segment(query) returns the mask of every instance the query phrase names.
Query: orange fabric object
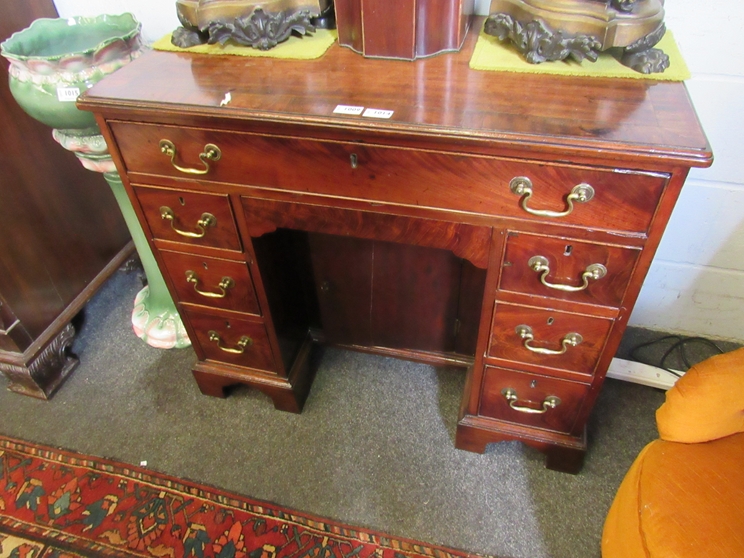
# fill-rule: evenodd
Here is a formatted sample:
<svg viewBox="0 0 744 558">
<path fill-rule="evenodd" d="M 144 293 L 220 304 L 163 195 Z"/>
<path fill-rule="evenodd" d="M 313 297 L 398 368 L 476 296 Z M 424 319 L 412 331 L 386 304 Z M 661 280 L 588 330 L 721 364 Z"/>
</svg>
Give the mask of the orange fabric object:
<svg viewBox="0 0 744 558">
<path fill-rule="evenodd" d="M 645 558 L 649 556 L 645 546 L 640 520 L 640 513 L 639 488 L 644 454 L 657 442 L 653 442 L 642 450 L 625 476 L 619 488 L 605 521 L 602 537 L 602 558 Z"/>
<path fill-rule="evenodd" d="M 602 540 L 602 553 L 604 558 L 645 558 L 658 557 L 699 558 L 730 558 L 744 555 L 744 432 L 710 442 L 695 444 L 686 444 L 657 440 L 648 445 L 637 458 L 620 487 L 606 520 Z"/>
<path fill-rule="evenodd" d="M 660 436 L 663 440 L 691 443 L 707 441 L 744 431 L 744 348 L 728 353 L 712 357 L 693 367 L 667 392 L 665 403 L 657 410 L 656 418 Z"/>
<path fill-rule="evenodd" d="M 666 395 L 666 402 L 657 410 L 656 417 L 661 439 L 653 441 L 644 448 L 631 467 L 618 490 L 605 522 L 602 540 L 602 558 L 721 558 L 744 557 L 744 348 L 710 358 L 690 369 Z"/>
</svg>

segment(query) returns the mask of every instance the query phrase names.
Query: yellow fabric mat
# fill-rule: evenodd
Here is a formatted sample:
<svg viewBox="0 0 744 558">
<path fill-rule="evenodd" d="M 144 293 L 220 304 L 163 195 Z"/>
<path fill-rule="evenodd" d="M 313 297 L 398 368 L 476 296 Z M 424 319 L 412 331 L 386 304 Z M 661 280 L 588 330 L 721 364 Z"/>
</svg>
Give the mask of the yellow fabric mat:
<svg viewBox="0 0 744 558">
<path fill-rule="evenodd" d="M 199 45 L 189 48 L 181 48 L 172 44 L 170 33 L 153 43 L 152 48 L 156 50 L 224 55 L 232 55 L 303 60 L 319 59 L 337 39 L 337 30 L 317 29 L 313 34 L 309 33 L 301 37 L 293 34 L 285 41 L 280 43 L 268 51 L 264 51 L 250 47 L 228 42 L 224 45 L 217 44 L 211 45 L 207 44 Z"/>
<path fill-rule="evenodd" d="M 525 73 L 601 77 L 646 79 L 664 81 L 683 81 L 690 78 L 690 74 L 670 30 L 655 47 L 662 49 L 670 58 L 670 67 L 662 73 L 642 74 L 622 65 L 612 54 L 602 52 L 596 62 L 585 60 L 580 63 L 573 60 L 555 61 L 533 64 L 526 62 L 509 41 L 500 42 L 496 37 L 485 34 L 482 29 L 470 61 L 470 67 L 477 70 L 518 72 Z"/>
</svg>

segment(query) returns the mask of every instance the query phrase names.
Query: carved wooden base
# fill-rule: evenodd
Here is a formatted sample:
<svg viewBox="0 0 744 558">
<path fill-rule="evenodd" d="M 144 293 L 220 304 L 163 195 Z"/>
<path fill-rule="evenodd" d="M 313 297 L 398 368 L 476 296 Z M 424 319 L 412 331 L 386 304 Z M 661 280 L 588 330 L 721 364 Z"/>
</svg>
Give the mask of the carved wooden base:
<svg viewBox="0 0 744 558">
<path fill-rule="evenodd" d="M 455 444 L 458 449 L 484 454 L 487 444 L 497 442 L 518 440 L 538 450 L 546 455 L 546 468 L 553 470 L 573 474 L 579 473 L 582 469 L 587 446 L 585 431 L 580 438 L 576 438 L 545 432 L 543 437 L 538 433 L 516 425 L 510 425 L 477 417 L 466 416 L 460 419 L 457 427 Z"/>
<path fill-rule="evenodd" d="M 75 367 L 79 364 L 79 360 L 68 352 L 75 335 L 75 330 L 71 324 L 67 324 L 56 337 L 39 350 L 34 352 L 34 346 L 21 356 L 21 361 L 16 364 L 5 362 L 0 362 L 0 371 L 9 380 L 8 389 L 15 392 L 45 400 L 49 398 Z"/>
<path fill-rule="evenodd" d="M 282 378 L 268 375 L 259 371 L 252 371 L 209 362 L 198 362 L 192 371 L 200 390 L 203 394 L 222 398 L 226 397 L 226 388 L 241 384 L 260 390 L 271 398 L 276 409 L 294 413 L 301 413 L 315 375 L 316 368 L 311 358 L 315 346 L 309 335 L 300 349 L 289 374 L 289 378 Z"/>
<path fill-rule="evenodd" d="M 43 399 L 49 399 L 62 384 L 79 362 L 77 358 L 68 351 L 74 339 L 75 331 L 70 322 L 78 315 L 88 301 L 108 278 L 120 268 L 134 253 L 134 244 L 130 240 L 68 305 L 57 317 L 42 334 L 32 341 L 26 349 L 0 351 L 0 372 L 9 379 L 8 389 L 17 393 Z"/>
</svg>

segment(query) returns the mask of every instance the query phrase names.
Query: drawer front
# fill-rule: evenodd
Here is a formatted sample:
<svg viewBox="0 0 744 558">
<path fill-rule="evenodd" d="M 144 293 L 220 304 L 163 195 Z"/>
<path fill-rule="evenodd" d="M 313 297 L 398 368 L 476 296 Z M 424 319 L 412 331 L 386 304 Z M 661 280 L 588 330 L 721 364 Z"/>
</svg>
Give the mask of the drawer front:
<svg viewBox="0 0 744 558">
<path fill-rule="evenodd" d="M 234 365 L 259 369 L 272 372 L 276 371 L 275 362 L 265 327 L 262 323 L 235 318 L 226 318 L 199 313 L 192 310 L 185 310 L 181 307 L 195 332 L 196 340 L 207 359 Z"/>
<path fill-rule="evenodd" d="M 492 323 L 488 356 L 496 358 L 585 374 L 589 375 L 593 374 L 614 320 L 539 308 L 527 307 L 502 303 L 496 303 Z"/>
<path fill-rule="evenodd" d="M 499 289 L 509 291 L 619 308 L 641 249 L 585 242 L 564 238 L 509 232 L 507 240 Z"/>
<path fill-rule="evenodd" d="M 261 314 L 259 305 L 249 270 L 245 262 L 219 259 L 162 250 L 160 253 L 177 292 L 178 300 L 182 302 L 226 309 L 256 315 Z"/>
<path fill-rule="evenodd" d="M 375 201 L 441 208 L 604 229 L 643 232 L 647 230 L 667 179 L 665 175 L 555 165 L 479 156 L 460 155 L 348 143 L 264 136 L 235 132 L 113 122 L 111 126 L 129 172 L 185 177 L 189 175 L 175 168 L 170 156 L 161 152 L 159 143 L 166 138 L 176 147 L 175 164 L 205 171 L 203 179 L 326 194 Z M 567 199 L 575 186 L 589 183 L 595 194 L 587 203 L 572 202 L 573 209 L 565 216 L 548 216 L 539 211 L 567 212 L 571 209 Z M 527 177 L 533 194 L 528 198 L 526 190 L 512 191 L 510 184 L 517 177 Z M 220 160 L 201 163 L 209 143 L 220 149 Z"/>
<path fill-rule="evenodd" d="M 588 392 L 590 386 L 574 382 L 490 366 L 486 366 L 479 413 L 480 415 L 508 422 L 569 434 L 573 429 L 577 415 Z"/>
<path fill-rule="evenodd" d="M 231 207 L 227 195 L 209 194 L 139 186 L 135 186 L 134 189 L 154 238 L 190 244 L 240 251 L 241 245 Z"/>
</svg>

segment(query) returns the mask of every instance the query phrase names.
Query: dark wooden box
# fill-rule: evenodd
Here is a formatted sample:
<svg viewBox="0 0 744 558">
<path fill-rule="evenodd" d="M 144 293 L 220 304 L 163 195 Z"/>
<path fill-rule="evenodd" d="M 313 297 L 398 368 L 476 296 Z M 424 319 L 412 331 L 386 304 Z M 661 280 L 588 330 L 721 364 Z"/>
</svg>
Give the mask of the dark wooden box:
<svg viewBox="0 0 744 558">
<path fill-rule="evenodd" d="M 459 50 L 471 23 L 474 0 L 335 0 L 335 6 L 339 39 L 339 43 L 369 57 L 411 60 L 444 52 Z"/>
</svg>

